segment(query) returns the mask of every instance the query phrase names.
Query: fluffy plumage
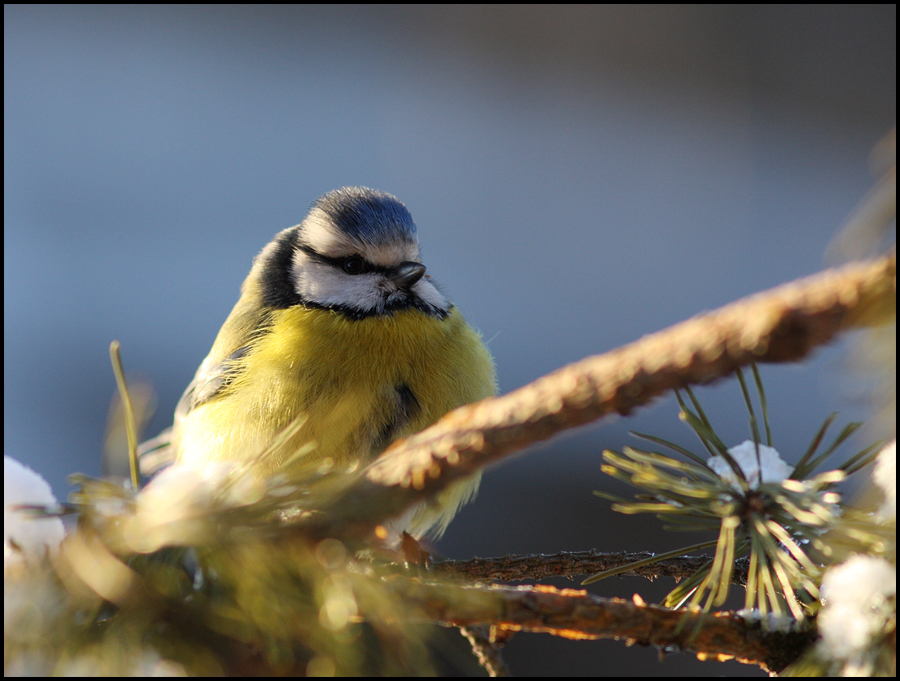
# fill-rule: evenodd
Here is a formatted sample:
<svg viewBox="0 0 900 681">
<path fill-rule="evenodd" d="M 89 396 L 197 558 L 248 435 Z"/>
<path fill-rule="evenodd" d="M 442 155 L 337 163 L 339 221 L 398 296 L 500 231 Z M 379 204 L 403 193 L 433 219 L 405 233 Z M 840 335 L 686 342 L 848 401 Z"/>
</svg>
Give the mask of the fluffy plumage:
<svg viewBox="0 0 900 681">
<path fill-rule="evenodd" d="M 298 417 L 304 420 L 288 445 L 259 459 L 260 475 L 282 470 L 295 452 L 307 446 L 302 463 L 329 460 L 340 466 L 370 462 L 393 441 L 423 429 L 454 408 L 495 394 L 496 382 L 492 359 L 478 335 L 430 281 L 420 260 L 415 225 L 406 207 L 391 195 L 364 188 L 343 188 L 320 197 L 302 223 L 279 233 L 258 255 L 242 288 L 241 296 L 177 408 L 172 443 L 177 458 L 190 461 L 216 461 L 256 457 Z M 416 536 L 442 533 L 458 508 L 475 494 L 480 480 L 476 477 L 457 484 L 417 511 L 406 529 Z"/>
</svg>

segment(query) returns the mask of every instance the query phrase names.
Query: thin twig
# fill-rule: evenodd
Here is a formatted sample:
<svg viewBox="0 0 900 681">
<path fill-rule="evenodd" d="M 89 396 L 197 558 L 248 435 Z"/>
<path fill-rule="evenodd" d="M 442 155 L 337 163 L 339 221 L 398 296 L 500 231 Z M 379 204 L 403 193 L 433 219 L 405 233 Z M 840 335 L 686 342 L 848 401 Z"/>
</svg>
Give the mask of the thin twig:
<svg viewBox="0 0 900 681">
<path fill-rule="evenodd" d="M 488 673 L 489 677 L 510 677 L 510 670 L 503 659 L 498 644 L 490 637 L 490 628 L 481 626 L 465 626 L 460 628 L 460 632 L 468 640 L 479 663 Z"/>
</svg>

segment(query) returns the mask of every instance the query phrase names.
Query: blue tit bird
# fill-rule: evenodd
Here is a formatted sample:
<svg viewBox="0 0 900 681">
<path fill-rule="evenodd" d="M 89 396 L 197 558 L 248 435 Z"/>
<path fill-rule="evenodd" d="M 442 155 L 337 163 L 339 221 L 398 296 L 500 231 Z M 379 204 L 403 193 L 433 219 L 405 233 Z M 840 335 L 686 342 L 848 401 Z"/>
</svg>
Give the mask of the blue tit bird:
<svg viewBox="0 0 900 681">
<path fill-rule="evenodd" d="M 416 226 L 407 208 L 393 195 L 361 187 L 346 187 L 319 197 L 302 223 L 281 231 L 256 257 L 237 302 L 177 407 L 170 443 L 176 460 L 195 463 L 253 459 L 257 474 L 290 473 L 292 463 L 326 462 L 345 467 L 371 462 L 392 442 L 424 429 L 452 409 L 496 394 L 496 378 L 492 357 L 478 334 L 425 274 L 418 247 Z M 460 507 L 474 497 L 481 479 L 478 475 L 454 484 L 400 521 L 412 536 L 440 536 Z M 272 442 L 293 424 L 288 445 L 267 452 Z"/>
</svg>

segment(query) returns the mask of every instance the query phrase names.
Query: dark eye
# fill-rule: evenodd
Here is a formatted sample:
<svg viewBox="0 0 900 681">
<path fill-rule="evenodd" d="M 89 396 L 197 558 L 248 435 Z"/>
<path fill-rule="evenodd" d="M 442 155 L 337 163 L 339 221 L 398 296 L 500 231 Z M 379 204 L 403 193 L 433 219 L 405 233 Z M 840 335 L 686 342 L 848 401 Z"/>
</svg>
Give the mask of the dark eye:
<svg viewBox="0 0 900 681">
<path fill-rule="evenodd" d="M 363 273 L 366 269 L 364 260 L 358 256 L 351 256 L 344 259 L 341 266 L 344 272 L 351 275 L 357 275 Z"/>
</svg>

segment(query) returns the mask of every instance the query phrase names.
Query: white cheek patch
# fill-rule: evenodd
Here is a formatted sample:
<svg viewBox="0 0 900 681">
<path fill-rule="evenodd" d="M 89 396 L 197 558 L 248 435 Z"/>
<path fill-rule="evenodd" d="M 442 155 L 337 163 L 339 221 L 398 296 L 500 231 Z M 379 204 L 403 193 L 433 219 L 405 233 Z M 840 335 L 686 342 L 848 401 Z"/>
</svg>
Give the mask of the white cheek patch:
<svg viewBox="0 0 900 681">
<path fill-rule="evenodd" d="M 301 251 L 297 251 L 294 256 L 293 269 L 293 279 L 295 291 L 305 300 L 327 307 L 349 307 L 365 311 L 377 311 L 383 309 L 385 304 L 384 292 L 379 286 L 382 276 L 374 273 L 351 276 L 327 264 L 315 261 Z"/>
<path fill-rule="evenodd" d="M 298 249 L 294 254 L 292 268 L 292 278 L 295 290 L 300 297 L 310 302 L 327 307 L 345 307 L 365 312 L 383 312 L 388 305 L 409 299 L 411 294 L 429 306 L 445 312 L 449 306 L 448 302 L 428 279 L 422 279 L 414 285 L 410 291 L 399 289 L 381 273 L 350 275 L 328 264 L 317 261 Z"/>
<path fill-rule="evenodd" d="M 449 309 L 449 302 L 437 289 L 431 282 L 423 278 L 412 287 L 412 292 L 419 298 L 426 303 L 444 312 Z"/>
</svg>

